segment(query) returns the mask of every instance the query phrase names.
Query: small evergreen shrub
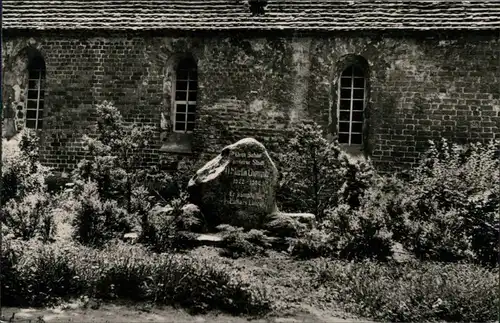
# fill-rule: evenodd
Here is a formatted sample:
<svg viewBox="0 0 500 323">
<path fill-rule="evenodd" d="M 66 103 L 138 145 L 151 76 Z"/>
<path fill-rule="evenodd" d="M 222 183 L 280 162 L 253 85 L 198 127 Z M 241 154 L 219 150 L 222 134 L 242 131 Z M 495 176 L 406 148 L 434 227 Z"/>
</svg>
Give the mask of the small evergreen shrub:
<svg viewBox="0 0 500 323">
<path fill-rule="evenodd" d="M 328 231 L 332 236 L 332 242 L 338 252 L 337 258 L 350 260 L 355 259 L 375 259 L 381 261 L 388 261 L 392 255 L 392 233 L 388 228 L 386 215 L 379 209 L 370 207 L 362 209 L 353 210 L 344 204 L 331 211 L 327 218 L 330 220 Z"/>
<path fill-rule="evenodd" d="M 303 123 L 296 126 L 292 132 L 293 136 L 289 140 L 288 144 L 284 146 L 282 152 L 273 154 L 277 160 L 278 167 L 282 173 L 279 189 L 277 193 L 277 199 L 280 209 L 291 212 L 307 212 L 315 214 L 318 220 L 323 220 L 325 210 L 332 208 L 341 203 L 346 203 L 354 207 L 358 206 L 365 190 L 370 186 L 374 171 L 371 162 L 359 159 L 353 160 L 344 153 L 337 142 L 331 142 L 325 139 L 321 127 L 313 123 Z"/>
<path fill-rule="evenodd" d="M 38 160 L 39 154 L 39 139 L 35 132 L 29 129 L 25 129 L 14 138 L 8 141 L 2 138 L 4 150 L 2 152 L 2 177 L 1 198 L 4 203 L 12 199 L 21 198 L 28 193 L 43 192 L 47 192 L 47 178 L 52 175 L 51 169 L 40 164 Z"/>
<path fill-rule="evenodd" d="M 84 145 L 87 150 L 87 156 L 77 166 L 72 175 L 74 184 L 81 187 L 90 180 L 96 183 L 98 192 L 101 198 L 115 200 L 129 212 L 132 206 L 132 191 L 145 177 L 147 172 L 142 166 L 145 156 L 140 152 L 148 148 L 152 129 L 148 127 L 140 126 L 134 123 L 126 123 L 118 109 L 112 103 L 106 101 L 96 106 L 97 118 L 97 131 L 94 137 L 84 136 Z"/>
<path fill-rule="evenodd" d="M 99 246 L 108 241 L 131 231 L 141 234 L 141 240 L 162 250 L 171 247 L 172 243 L 163 239 L 171 234 L 167 232 L 168 223 L 152 224 L 156 220 L 151 220 L 150 212 L 165 193 L 161 188 L 165 187 L 179 193 L 179 188 L 175 186 L 176 174 L 169 174 L 160 170 L 156 167 L 144 167 L 144 154 L 141 152 L 150 148 L 151 128 L 125 122 L 121 114 L 113 104 L 106 101 L 96 106 L 98 118 L 96 134 L 91 137 L 85 136 L 84 141 L 88 153 L 86 158 L 79 163 L 72 175 L 74 186 L 73 196 L 80 204 L 75 221 L 75 236 L 81 243 Z M 185 235 L 179 239 L 184 241 Z"/>
<path fill-rule="evenodd" d="M 201 221 L 193 214 L 189 212 L 184 212 L 183 207 L 186 204 L 187 196 L 184 192 L 180 197 L 171 200 L 169 204 L 163 206 L 159 204 L 153 207 L 141 223 L 142 231 L 140 240 L 149 246 L 156 252 L 163 252 L 169 250 L 180 250 L 196 246 L 196 235 L 190 232 L 199 228 Z"/>
<path fill-rule="evenodd" d="M 74 219 L 73 224 L 75 228 L 74 235 L 75 240 L 85 245 L 96 247 L 101 247 L 107 242 L 113 239 L 120 238 L 126 233 L 131 232 L 131 221 L 128 217 L 127 211 L 120 207 L 116 201 L 111 199 L 103 200 L 99 194 L 98 185 L 93 182 L 89 181 L 83 185 L 81 194 L 77 195 L 78 205 Z"/>
</svg>

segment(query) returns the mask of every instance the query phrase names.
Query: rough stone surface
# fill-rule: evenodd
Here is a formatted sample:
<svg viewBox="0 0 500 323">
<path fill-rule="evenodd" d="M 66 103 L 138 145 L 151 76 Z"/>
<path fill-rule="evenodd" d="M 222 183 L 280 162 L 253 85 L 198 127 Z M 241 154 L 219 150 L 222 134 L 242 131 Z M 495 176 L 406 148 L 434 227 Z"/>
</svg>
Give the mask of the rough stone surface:
<svg viewBox="0 0 500 323">
<path fill-rule="evenodd" d="M 210 220 L 213 227 L 221 223 L 247 228 L 259 227 L 270 214 L 277 211 L 275 194 L 278 186 L 278 171 L 263 145 L 253 138 L 245 138 L 231 145 L 225 147 L 218 156 L 210 161 L 197 171 L 188 184 L 188 191 L 192 202 L 200 207 L 202 211 Z"/>
</svg>

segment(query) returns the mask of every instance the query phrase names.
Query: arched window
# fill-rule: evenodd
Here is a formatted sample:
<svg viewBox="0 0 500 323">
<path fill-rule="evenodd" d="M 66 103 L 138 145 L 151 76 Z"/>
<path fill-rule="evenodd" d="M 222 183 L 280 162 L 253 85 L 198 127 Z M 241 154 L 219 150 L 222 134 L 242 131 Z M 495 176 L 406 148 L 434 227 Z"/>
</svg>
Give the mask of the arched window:
<svg viewBox="0 0 500 323">
<path fill-rule="evenodd" d="M 45 76 L 46 72 L 44 59 L 38 55 L 31 59 L 28 65 L 28 87 L 27 91 L 26 122 L 26 128 L 41 129 L 43 126 L 44 102 Z"/>
<path fill-rule="evenodd" d="M 342 72 L 339 84 L 338 107 L 338 137 L 339 143 L 351 145 L 363 144 L 363 131 L 364 113 L 366 101 L 366 78 L 363 69 L 357 65 L 351 65 Z"/>
<path fill-rule="evenodd" d="M 191 58 L 180 60 L 176 70 L 174 113 L 174 132 L 188 133 L 193 131 L 195 123 L 197 95 L 197 69 L 196 62 Z"/>
</svg>

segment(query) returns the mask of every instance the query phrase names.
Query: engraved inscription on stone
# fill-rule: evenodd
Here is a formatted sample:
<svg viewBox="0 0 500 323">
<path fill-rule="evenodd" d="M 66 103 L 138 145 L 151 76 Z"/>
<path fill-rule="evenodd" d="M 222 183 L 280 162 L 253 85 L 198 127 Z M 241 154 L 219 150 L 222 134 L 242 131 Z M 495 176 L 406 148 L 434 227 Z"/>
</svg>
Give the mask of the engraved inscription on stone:
<svg viewBox="0 0 500 323">
<path fill-rule="evenodd" d="M 256 206 L 264 205 L 268 202 L 269 194 L 266 185 L 263 185 L 264 179 L 268 179 L 270 175 L 266 168 L 266 157 L 263 153 L 241 152 L 235 152 L 231 164 L 226 167 L 225 172 L 228 176 L 229 180 L 227 193 L 224 197 L 224 203 L 227 205 Z"/>
<path fill-rule="evenodd" d="M 220 154 L 199 169 L 190 181 L 188 187 L 191 202 L 200 206 L 200 210 L 209 218 L 213 219 L 213 225 L 224 223 L 247 228 L 255 228 L 259 226 L 266 216 L 276 211 L 275 194 L 277 188 L 278 172 L 274 164 L 263 145 L 253 138 L 245 138 L 222 149 Z"/>
</svg>

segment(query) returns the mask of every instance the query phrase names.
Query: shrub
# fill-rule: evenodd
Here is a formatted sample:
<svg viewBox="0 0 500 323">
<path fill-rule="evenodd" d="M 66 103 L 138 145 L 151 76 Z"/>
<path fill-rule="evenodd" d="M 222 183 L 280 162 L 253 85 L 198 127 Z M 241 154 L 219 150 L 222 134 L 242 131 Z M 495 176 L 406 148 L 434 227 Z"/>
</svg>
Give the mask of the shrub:
<svg viewBox="0 0 500 323">
<path fill-rule="evenodd" d="M 467 148 L 449 144 L 445 139 L 438 145 L 432 143 L 423 161 L 411 174 L 411 180 L 404 182 L 404 189 L 395 195 L 393 202 L 387 205 L 387 211 L 393 219 L 394 238 L 421 259 L 441 260 L 446 261 L 466 260 L 492 265 L 497 264 L 498 254 L 498 237 L 500 218 L 500 163 L 496 156 L 498 144 L 493 142 L 487 145 L 479 144 L 471 144 Z"/>
<path fill-rule="evenodd" d="M 181 194 L 183 192 L 182 187 L 181 177 L 179 176 L 179 172 L 173 170 L 163 171 L 158 164 L 157 166 L 146 167 L 138 177 L 137 175 L 136 181 L 133 186 L 142 186 L 155 201 L 162 200 L 170 200 L 174 198 L 178 198 Z"/>
<path fill-rule="evenodd" d="M 174 186 L 176 177 L 162 172 L 156 167 L 144 167 L 144 155 L 141 151 L 148 149 L 152 128 L 125 122 L 117 108 L 111 103 L 106 101 L 96 106 L 98 117 L 96 136 L 83 138 L 88 152 L 87 158 L 81 161 L 73 173 L 72 178 L 75 185 L 74 195 L 81 205 L 76 222 L 78 239 L 83 243 L 90 243 L 94 246 L 101 245 L 105 241 L 123 235 L 125 230 L 143 231 L 142 236 L 152 235 L 150 226 L 148 222 L 148 214 L 164 192 L 160 188 Z M 102 233 L 96 236 L 92 232 L 99 227 Z M 96 188 L 85 187 L 90 182 L 95 184 Z M 159 237 L 156 241 L 150 242 L 158 247 Z M 92 197 L 92 202 L 85 201 L 88 197 Z M 161 230 L 165 231 L 166 226 L 164 224 Z M 96 242 L 90 242 L 91 236 Z"/>
<path fill-rule="evenodd" d="M 272 234 L 282 238 L 289 237 L 297 237 L 305 233 L 307 229 L 307 225 L 292 217 L 284 216 L 277 215 L 268 222 L 265 227 Z"/>
<path fill-rule="evenodd" d="M 318 228 L 304 234 L 299 234 L 290 247 L 293 256 L 303 259 L 322 257 L 328 257 L 352 260 L 369 259 L 376 259 L 380 261 L 386 261 L 390 259 L 393 244 L 390 224 L 392 220 L 382 206 L 386 205 L 384 201 L 390 199 L 390 195 L 384 187 L 389 180 L 382 178 L 375 182 L 374 177 L 370 180 L 372 186 L 363 189 L 363 199 L 354 204 L 340 204 L 334 208 L 326 210 L 324 218 L 319 224 Z"/>
<path fill-rule="evenodd" d="M 245 233 L 242 228 L 236 228 L 233 230 L 226 230 L 223 235 L 223 238 L 221 255 L 232 258 L 248 257 L 260 255 L 261 256 L 267 256 L 268 252 L 267 251 L 272 247 L 269 239 L 262 231 L 253 229 Z"/>
<path fill-rule="evenodd" d="M 81 285 L 72 279 L 76 276 L 76 272 L 72 265 L 71 260 L 66 254 L 55 249 L 51 248 L 49 244 L 43 244 L 36 240 L 32 240 L 24 242 L 17 240 L 11 240 L 6 243 L 4 239 L 5 244 L 2 250 L 2 299 L 5 304 L 12 306 L 33 306 L 52 305 L 61 300 L 61 298 L 67 295 L 72 295 L 82 292 Z"/>
<path fill-rule="evenodd" d="M 236 314 L 261 314 L 269 311 L 270 305 L 267 296 L 259 287 L 243 281 L 241 277 L 232 275 L 225 266 L 206 260 L 201 261 L 191 257 L 168 254 L 151 254 L 141 247 L 122 244 L 111 244 L 102 250 L 97 250 L 72 244 L 55 244 L 23 243 L 15 240 L 9 242 L 2 251 L 2 298 L 7 306 L 30 306 L 43 305 L 57 301 L 62 298 L 84 295 L 109 300 L 118 298 L 139 301 L 150 301 L 160 304 L 176 304 L 195 311 L 217 309 Z"/>
<path fill-rule="evenodd" d="M 408 178 L 370 175 L 363 188 L 363 199 L 359 199 L 360 203 L 341 204 L 348 199 L 341 199 L 339 205 L 328 210 L 321 227 L 332 234 L 334 242 L 341 258 L 374 258 L 384 261 L 391 253 L 392 241 L 400 242 L 405 248 L 421 259 L 441 261 L 452 261 L 463 260 L 492 265 L 497 264 L 498 250 L 497 244 L 500 219 L 500 181 L 495 179 L 500 177 L 500 162 L 495 158 L 496 144 L 492 142 L 488 145 L 472 144 L 467 148 L 449 144 L 444 139 L 439 146 L 432 143 L 427 155 L 418 167 L 410 171 Z"/>
<path fill-rule="evenodd" d="M 78 186 L 83 186 L 89 180 L 96 182 L 99 195 L 102 199 L 114 199 L 130 213 L 132 205 L 132 192 L 136 185 L 145 179 L 147 171 L 141 168 L 145 157 L 140 151 L 149 148 L 150 127 L 140 126 L 134 123 L 126 123 L 118 110 L 112 103 L 105 101 L 96 106 L 98 118 L 96 135 L 92 137 L 84 136 L 84 143 L 88 153 L 86 158 L 79 162 L 73 174 L 73 181 Z"/>
<path fill-rule="evenodd" d="M 292 241 L 290 248 L 290 254 L 295 257 L 299 259 L 308 259 L 320 257 L 331 257 L 337 255 L 337 251 L 333 242 L 332 236 L 320 230 L 314 229 L 308 232 L 303 236 Z"/>
<path fill-rule="evenodd" d="M 380 261 L 385 261 L 389 259 L 392 254 L 392 248 L 393 244 L 390 224 L 392 220 L 380 205 L 386 199 L 391 197 L 381 190 L 379 185 L 374 185 L 364 191 L 364 198 L 356 209 L 346 204 L 342 204 L 335 208 L 328 211 L 324 221 L 321 225 L 325 230 L 331 234 L 333 243 L 338 253 L 336 256 L 342 259 L 376 259 Z"/>
<path fill-rule="evenodd" d="M 148 217 L 149 212 L 151 211 L 155 202 L 155 198 L 152 196 L 147 188 L 141 185 L 138 185 L 132 189 L 130 212 L 131 216 L 130 217 L 136 220 L 134 223 L 137 226 L 131 229 L 137 232 L 141 232 L 146 229 Z"/>
<path fill-rule="evenodd" d="M 10 233 L 17 237 L 27 240 L 34 238 L 38 238 L 47 241 L 55 236 L 55 225 L 51 208 L 50 197 L 46 194 L 38 192 L 28 194 L 19 199 L 10 199 L 5 205 L 2 212 L 6 226 L 10 229 Z"/>
<path fill-rule="evenodd" d="M 360 205 L 365 197 L 365 192 L 374 185 L 377 178 L 373 165 L 369 162 L 363 159 L 352 159 L 344 155 L 343 157 L 348 160 L 341 164 L 346 168 L 344 178 L 342 181 L 342 185 L 338 191 L 337 194 L 339 198 L 339 204 L 345 204 L 353 209 L 357 209 Z"/>
<path fill-rule="evenodd" d="M 142 229 L 140 240 L 150 246 L 154 251 L 161 252 L 169 250 L 179 250 L 192 247 L 195 245 L 196 236 L 188 231 L 198 227 L 201 222 L 195 215 L 189 212 L 184 212 L 183 207 L 187 200 L 187 196 L 184 192 L 181 197 L 173 199 L 166 206 L 158 205 L 151 209 L 141 223 Z"/>
<path fill-rule="evenodd" d="M 35 132 L 26 128 L 17 136 L 8 142 L 3 139 L 3 145 L 9 147 L 2 153 L 2 201 L 7 201 L 14 198 L 20 198 L 29 193 L 39 192 L 43 192 L 47 191 L 47 179 L 52 173 L 50 168 L 41 165 L 38 160 L 39 152 L 39 139 Z"/>
<path fill-rule="evenodd" d="M 51 194 L 52 207 L 51 209 L 56 229 L 56 233 L 55 240 L 64 240 L 68 241 L 73 239 L 75 229 L 74 224 L 75 218 L 78 211 L 81 207 L 81 203 L 75 196 L 72 183 L 66 183 L 65 188 Z"/>
<path fill-rule="evenodd" d="M 303 124 L 298 125 L 293 131 L 293 136 L 284 148 L 282 153 L 277 153 L 278 165 L 282 172 L 279 191 L 277 193 L 277 199 L 280 205 L 284 210 L 293 212 L 300 211 L 314 213 L 320 221 L 324 215 L 324 211 L 335 206 L 340 202 L 349 204 L 353 207 L 358 206 L 364 190 L 370 185 L 373 169 L 369 162 L 362 160 L 354 160 L 350 158 L 341 149 L 337 142 L 330 142 L 323 137 L 322 129 L 316 124 Z"/>
<path fill-rule="evenodd" d="M 1 198 L 4 203 L 12 199 L 21 198 L 28 193 L 43 192 L 47 191 L 46 181 L 48 177 L 52 175 L 50 168 L 41 165 L 38 160 L 39 152 L 39 139 L 35 132 L 29 129 L 25 129 L 13 139 L 9 141 L 3 139 L 3 145 L 8 147 L 3 151 L 2 158 L 2 185 L 1 190 L 2 194 Z"/>
<path fill-rule="evenodd" d="M 40 238 L 44 240 L 48 240 L 54 237 L 55 229 L 53 215 L 51 211 L 52 205 L 46 182 L 51 173 L 50 169 L 41 165 L 38 161 L 38 138 L 34 132 L 26 129 L 14 139 L 4 143 L 7 147 L 2 156 L 2 174 L 1 197 L 3 205 L 0 211 L 2 222 L 8 229 L 8 233 L 23 239 Z"/>
<path fill-rule="evenodd" d="M 113 200 L 102 200 L 98 192 L 98 185 L 93 182 L 89 181 L 83 185 L 81 194 L 77 197 L 79 205 L 76 209 L 74 221 L 74 238 L 81 243 L 91 246 L 98 247 L 103 246 L 105 242 L 109 241 L 116 238 L 120 238 L 126 233 L 131 231 L 131 222 L 128 218 L 128 214 L 124 209 L 120 208 L 117 202 Z"/>
<path fill-rule="evenodd" d="M 443 321 L 458 322 L 484 322 L 496 320 L 499 303 L 498 292 L 499 284 L 498 269 L 489 270 L 472 264 L 450 264 L 419 262 L 413 262 L 401 264 L 382 264 L 370 261 L 345 263 L 320 260 L 316 267 L 317 282 L 328 288 L 330 294 L 345 310 L 380 321 L 401 322 Z"/>
<path fill-rule="evenodd" d="M 80 209 L 79 218 L 76 222 L 79 239 L 83 243 L 89 243 L 87 238 L 82 238 L 91 232 L 97 223 L 110 223 L 97 240 L 103 241 L 122 235 L 124 230 L 140 231 L 141 240 L 159 251 L 175 248 L 175 244 L 184 245 L 194 238 L 188 233 L 176 234 L 184 229 L 182 221 L 197 220 L 191 217 L 180 217 L 180 206 L 170 207 L 179 202 L 183 185 L 177 181 L 184 180 L 185 171 L 191 167 L 189 163 L 182 164 L 177 172 L 170 174 L 163 172 L 157 167 L 144 167 L 144 155 L 142 151 L 148 148 L 152 129 L 132 123 L 126 123 L 117 108 L 111 103 L 106 101 L 96 106 L 98 117 L 96 136 L 83 138 L 89 155 L 79 163 L 72 176 L 75 184 L 75 198 L 80 201 L 84 209 Z M 85 186 L 89 181 L 96 184 L 96 190 L 85 191 Z M 93 203 L 85 202 L 85 195 L 92 195 Z M 152 209 L 159 202 L 168 207 Z M 96 222 L 92 225 L 82 221 L 84 219 Z M 165 201 L 166 196 L 170 201 Z"/>
</svg>

